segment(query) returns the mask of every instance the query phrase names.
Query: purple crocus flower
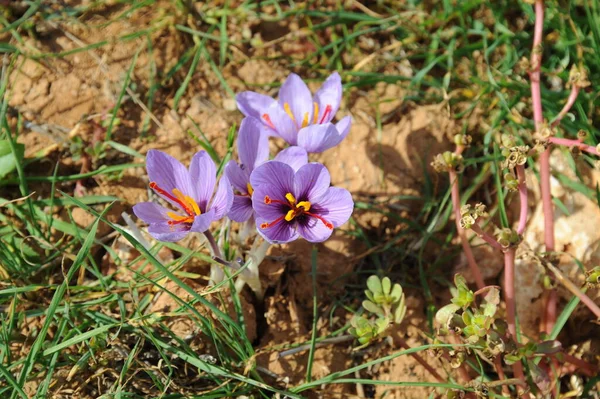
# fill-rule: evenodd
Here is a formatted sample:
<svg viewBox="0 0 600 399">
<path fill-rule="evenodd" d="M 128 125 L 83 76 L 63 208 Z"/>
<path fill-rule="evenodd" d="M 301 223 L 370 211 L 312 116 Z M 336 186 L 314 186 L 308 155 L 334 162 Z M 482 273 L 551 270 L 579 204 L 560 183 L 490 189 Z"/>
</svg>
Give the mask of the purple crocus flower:
<svg viewBox="0 0 600 399">
<path fill-rule="evenodd" d="M 250 178 L 252 186 L 256 188 L 252 197 L 253 207 L 256 213 L 256 220 L 258 231 L 266 240 L 272 243 L 286 243 L 294 240 L 301 236 L 310 242 L 322 242 L 331 236 L 333 229 L 345 223 L 352 214 L 354 204 L 351 195 L 347 190 L 330 186 L 330 174 L 323 164 L 315 163 L 309 163 L 301 167 L 296 171 L 290 166 L 282 162 L 270 161 L 256 168 Z"/>
<path fill-rule="evenodd" d="M 240 126 L 238 137 L 238 153 L 240 164 L 232 160 L 225 165 L 225 174 L 229 179 L 234 188 L 234 194 L 233 204 L 228 215 L 231 219 L 237 222 L 245 222 L 253 216 L 252 200 L 253 188 L 250 182 L 250 175 L 256 167 L 267 161 L 269 156 L 268 133 L 267 128 L 254 118 L 244 118 Z M 281 151 L 274 159 L 288 164 L 295 170 L 309 162 L 307 152 L 302 148 L 294 146 Z"/>
<path fill-rule="evenodd" d="M 216 181 L 216 166 L 206 151 L 200 151 L 193 156 L 189 170 L 177 160 L 166 153 L 156 150 L 150 150 L 147 154 L 147 170 L 150 182 L 150 188 L 162 198 L 175 207 L 175 211 L 152 202 L 144 202 L 134 206 L 133 211 L 137 217 L 149 224 L 148 231 L 154 238 L 160 241 L 174 242 L 183 239 L 190 231 L 200 233 L 206 231 L 212 222 L 220 219 L 228 212 L 231 207 L 233 199 L 233 192 L 227 176 L 223 176 L 220 180 L 218 187 L 213 197 Z"/>
<path fill-rule="evenodd" d="M 313 97 L 309 89 L 299 76 L 291 73 L 279 90 L 279 102 L 268 96 L 248 91 L 240 93 L 236 97 L 238 108 L 244 115 L 258 119 L 269 128 L 271 134 L 282 138 L 291 145 L 303 147 L 307 152 L 322 152 L 339 144 L 346 136 L 350 130 L 351 122 L 351 116 L 345 117 L 335 124 L 331 123 L 340 106 L 342 95 L 341 79 L 338 73 L 334 72 L 326 80 Z"/>
</svg>

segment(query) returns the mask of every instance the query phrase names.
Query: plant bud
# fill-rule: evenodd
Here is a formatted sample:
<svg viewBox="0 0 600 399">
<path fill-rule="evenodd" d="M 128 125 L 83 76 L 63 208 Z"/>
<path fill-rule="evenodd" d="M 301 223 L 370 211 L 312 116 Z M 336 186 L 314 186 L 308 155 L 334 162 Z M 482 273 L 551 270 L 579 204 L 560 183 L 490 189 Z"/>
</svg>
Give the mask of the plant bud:
<svg viewBox="0 0 600 399">
<path fill-rule="evenodd" d="M 582 141 L 586 139 L 588 134 L 585 130 L 579 130 L 577 134 L 577 138 Z"/>
</svg>

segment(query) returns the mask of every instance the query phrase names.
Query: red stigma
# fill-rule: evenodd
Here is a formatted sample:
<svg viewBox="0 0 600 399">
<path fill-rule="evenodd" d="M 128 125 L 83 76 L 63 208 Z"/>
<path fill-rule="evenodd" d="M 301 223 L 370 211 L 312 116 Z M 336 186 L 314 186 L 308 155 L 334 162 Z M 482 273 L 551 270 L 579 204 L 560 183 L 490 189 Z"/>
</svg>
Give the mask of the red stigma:
<svg viewBox="0 0 600 399">
<path fill-rule="evenodd" d="M 322 117 L 319 123 L 319 124 L 323 124 L 325 120 L 332 111 L 332 107 L 331 105 L 327 105 L 324 112 Z"/>
<path fill-rule="evenodd" d="M 178 204 L 189 216 L 195 216 L 195 213 L 189 207 L 189 206 L 165 190 L 159 187 L 156 182 L 150 182 L 149 187 L 159 194 Z"/>
<path fill-rule="evenodd" d="M 318 215 L 308 212 L 302 212 L 305 214 L 309 216 L 317 219 L 321 221 L 325 226 L 327 228 L 331 230 L 333 230 L 334 227 L 333 224 L 329 222 L 322 217 Z"/>
<path fill-rule="evenodd" d="M 273 129 L 275 129 L 275 127 L 271 120 L 269 115 L 265 113 L 265 114 L 262 115 L 262 117 L 265 121 L 268 126 Z"/>
</svg>

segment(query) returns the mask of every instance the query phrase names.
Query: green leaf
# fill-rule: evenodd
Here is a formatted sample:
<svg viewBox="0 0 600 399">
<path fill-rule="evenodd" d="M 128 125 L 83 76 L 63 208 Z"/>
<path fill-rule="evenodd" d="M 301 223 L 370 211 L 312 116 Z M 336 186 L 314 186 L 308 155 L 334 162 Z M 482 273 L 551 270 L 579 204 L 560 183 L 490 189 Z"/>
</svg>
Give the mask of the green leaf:
<svg viewBox="0 0 600 399">
<path fill-rule="evenodd" d="M 403 290 L 400 284 L 394 284 L 394 285 L 390 294 L 393 303 L 395 303 L 399 301 L 403 296 Z"/>
<path fill-rule="evenodd" d="M 19 143 L 15 143 L 16 154 L 12 152 L 10 144 L 8 140 L 0 140 L 0 178 L 2 178 L 10 173 L 16 169 L 17 163 L 23 161 L 25 146 Z"/>
<path fill-rule="evenodd" d="M 405 303 L 404 298 L 403 296 L 401 301 L 396 308 L 394 312 L 394 323 L 398 324 L 401 323 L 405 316 L 406 312 L 407 309 Z"/>
<path fill-rule="evenodd" d="M 371 292 L 375 295 L 383 293 L 381 281 L 380 280 L 377 276 L 373 275 L 374 276 L 370 276 L 367 280 L 367 286 Z"/>
<path fill-rule="evenodd" d="M 362 302 L 362 304 L 363 308 L 368 311 L 375 314 L 384 315 L 384 313 L 383 309 L 378 306 L 374 303 L 368 300 L 366 300 Z"/>
<path fill-rule="evenodd" d="M 461 307 L 455 304 L 448 304 L 437 311 L 435 318 L 436 322 L 445 328 L 447 328 L 451 318 Z"/>
<path fill-rule="evenodd" d="M 388 277 L 384 277 L 381 281 L 382 289 L 382 291 L 385 296 L 389 296 L 391 289 L 391 281 Z"/>
</svg>

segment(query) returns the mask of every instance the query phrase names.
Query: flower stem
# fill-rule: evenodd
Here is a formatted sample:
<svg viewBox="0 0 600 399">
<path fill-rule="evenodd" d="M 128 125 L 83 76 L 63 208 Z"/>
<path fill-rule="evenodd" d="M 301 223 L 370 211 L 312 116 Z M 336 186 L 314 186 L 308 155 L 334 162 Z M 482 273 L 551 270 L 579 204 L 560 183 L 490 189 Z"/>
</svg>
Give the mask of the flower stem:
<svg viewBox="0 0 600 399">
<path fill-rule="evenodd" d="M 215 264 L 211 264 L 210 269 L 210 279 L 209 284 L 214 284 L 218 283 L 222 281 L 224 277 L 224 273 L 221 267 Z M 211 232 L 207 230 L 204 234 L 210 246 L 213 257 L 219 259 L 223 259 L 222 254 L 216 242 L 214 237 Z"/>
<path fill-rule="evenodd" d="M 545 262 L 545 266 L 553 273 L 558 281 L 574 295 L 578 297 L 581 301 L 584 304 L 591 310 L 598 319 L 600 319 L 600 307 L 594 303 L 594 301 L 584 293 L 569 279 L 557 268 L 553 264 L 549 262 Z"/>
<path fill-rule="evenodd" d="M 594 146 L 584 144 L 579 140 L 568 139 L 564 138 L 550 137 L 549 142 L 553 144 L 566 146 L 571 148 L 572 147 L 577 147 L 581 150 L 600 157 L 600 154 Z"/>
<path fill-rule="evenodd" d="M 566 103 L 562 109 L 551 124 L 552 128 L 553 127 L 557 126 L 566 115 L 574 104 L 579 94 L 580 88 L 577 84 L 573 84 L 571 90 L 571 91 Z"/>
<path fill-rule="evenodd" d="M 507 318 L 509 332 L 515 342 L 517 342 L 516 321 L 515 284 L 514 280 L 515 266 L 515 249 L 510 247 L 504 254 L 505 267 L 504 270 L 504 284 Z M 526 381 L 521 362 L 517 361 L 512 365 L 514 376 L 525 383 Z M 523 393 L 521 397 L 528 398 L 530 397 L 528 393 Z"/>
<path fill-rule="evenodd" d="M 464 229 L 460 225 L 460 221 L 461 217 L 460 212 L 460 193 L 458 183 L 458 177 L 455 171 L 449 171 L 449 175 L 451 187 L 452 204 L 455 217 L 456 228 L 466 257 L 470 268 L 477 285 L 478 289 L 482 289 L 485 285 L 484 281 L 479 268 L 475 260 L 472 250 L 470 246 Z"/>
<path fill-rule="evenodd" d="M 518 186 L 520 202 L 520 210 L 519 223 L 517 228 L 517 232 L 520 236 L 525 230 L 527 221 L 528 213 L 528 189 L 526 184 L 524 166 L 519 164 L 516 168 L 518 181 Z"/>
<path fill-rule="evenodd" d="M 504 249 L 498 242 L 497 240 L 490 235 L 484 231 L 482 229 L 476 221 L 471 227 L 472 230 L 481 238 L 493 247 L 498 250 L 503 251 Z"/>
<path fill-rule="evenodd" d="M 542 41 L 544 17 L 544 4 L 543 0 L 536 0 L 534 7 L 535 12 L 534 38 L 531 59 L 531 70 L 530 75 L 533 112 L 536 131 L 540 132 L 543 122 L 543 112 L 541 98 L 540 75 L 540 71 L 542 56 Z M 540 181 L 543 213 L 544 217 L 544 230 L 546 251 L 551 252 L 555 250 L 554 231 L 554 213 L 550 188 L 550 166 L 549 162 L 551 149 L 547 148 L 541 155 L 539 160 L 540 164 Z M 556 306 L 556 291 L 550 290 L 546 304 L 546 330 L 551 329 L 555 322 Z"/>
<path fill-rule="evenodd" d="M 561 356 L 564 358 L 565 362 L 571 363 L 573 365 L 582 372 L 586 375 L 592 377 L 597 375 L 598 371 L 597 367 L 583 360 L 562 351 Z"/>
</svg>

